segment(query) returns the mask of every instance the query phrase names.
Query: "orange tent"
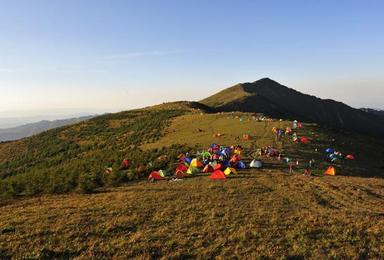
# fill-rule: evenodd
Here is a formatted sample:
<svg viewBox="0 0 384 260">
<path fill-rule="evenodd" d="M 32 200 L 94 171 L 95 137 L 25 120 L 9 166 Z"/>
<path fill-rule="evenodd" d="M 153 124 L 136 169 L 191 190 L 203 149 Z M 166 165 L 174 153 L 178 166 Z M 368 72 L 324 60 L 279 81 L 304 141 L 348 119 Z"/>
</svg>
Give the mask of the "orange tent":
<svg viewBox="0 0 384 260">
<path fill-rule="evenodd" d="M 328 167 L 324 174 L 324 175 L 335 176 L 336 174 L 336 170 L 333 166 L 329 166 L 331 167 Z"/>
<path fill-rule="evenodd" d="M 225 180 L 226 178 L 225 174 L 221 171 L 219 170 L 217 170 L 213 172 L 210 177 L 211 180 Z"/>
</svg>

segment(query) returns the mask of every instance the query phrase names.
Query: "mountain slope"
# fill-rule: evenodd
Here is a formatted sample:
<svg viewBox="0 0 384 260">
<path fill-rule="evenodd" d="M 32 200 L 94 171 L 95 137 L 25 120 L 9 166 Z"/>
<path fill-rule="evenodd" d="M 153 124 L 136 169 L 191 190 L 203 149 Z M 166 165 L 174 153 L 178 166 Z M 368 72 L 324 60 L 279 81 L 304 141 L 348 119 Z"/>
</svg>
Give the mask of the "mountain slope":
<svg viewBox="0 0 384 260">
<path fill-rule="evenodd" d="M 85 120 L 92 118 L 92 116 L 83 116 L 85 117 L 67 119 L 50 121 L 46 120 L 41 121 L 34 123 L 27 124 L 16 127 L 8 128 L 4 129 L 0 129 L 0 141 L 8 141 L 15 140 L 31 136 L 48 130 L 68 125 L 78 123 Z"/>
<path fill-rule="evenodd" d="M 332 127 L 338 129 L 344 129 L 360 133 L 378 136 L 384 136 L 384 121 L 381 117 L 363 112 L 363 111 L 350 107 L 342 103 L 331 100 L 325 100 L 301 93 L 295 90 L 284 86 L 268 78 L 265 78 L 254 82 L 239 84 L 218 93 L 201 101 L 201 103 L 215 108 L 219 111 L 230 111 L 257 112 L 277 118 L 286 118 L 297 119 L 309 122 L 314 122 Z M 231 93 L 230 98 L 227 98 L 229 93 Z"/>
</svg>

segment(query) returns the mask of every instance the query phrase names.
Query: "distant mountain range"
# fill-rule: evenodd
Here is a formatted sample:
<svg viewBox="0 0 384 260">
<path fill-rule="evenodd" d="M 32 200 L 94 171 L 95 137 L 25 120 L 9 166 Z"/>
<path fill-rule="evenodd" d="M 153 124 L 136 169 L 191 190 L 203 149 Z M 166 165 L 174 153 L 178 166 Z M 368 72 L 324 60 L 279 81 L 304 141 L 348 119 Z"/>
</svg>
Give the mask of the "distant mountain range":
<svg viewBox="0 0 384 260">
<path fill-rule="evenodd" d="M 362 108 L 359 110 L 361 110 L 368 113 L 384 117 L 384 110 L 379 110 L 367 108 Z"/>
<path fill-rule="evenodd" d="M 380 116 L 381 112 L 373 113 L 370 109 L 369 111 L 356 109 L 337 101 L 326 99 L 326 100 L 301 93 L 295 90 L 282 85 L 268 78 L 264 78 L 252 83 L 242 83 L 226 89 L 199 102 L 213 108 L 217 111 L 227 111 L 258 112 L 276 118 L 283 118 L 296 119 L 308 122 L 312 122 L 338 129 L 342 129 L 369 135 L 384 137 L 384 117 Z"/>
<path fill-rule="evenodd" d="M 52 129 L 60 127 L 77 123 L 86 120 L 90 119 L 95 116 L 83 116 L 85 117 L 72 118 L 68 119 L 48 121 L 49 120 L 44 120 L 34 123 L 25 124 L 17 127 L 8 128 L 4 129 L 0 129 L 0 141 L 8 141 L 15 140 L 31 136 Z"/>
</svg>

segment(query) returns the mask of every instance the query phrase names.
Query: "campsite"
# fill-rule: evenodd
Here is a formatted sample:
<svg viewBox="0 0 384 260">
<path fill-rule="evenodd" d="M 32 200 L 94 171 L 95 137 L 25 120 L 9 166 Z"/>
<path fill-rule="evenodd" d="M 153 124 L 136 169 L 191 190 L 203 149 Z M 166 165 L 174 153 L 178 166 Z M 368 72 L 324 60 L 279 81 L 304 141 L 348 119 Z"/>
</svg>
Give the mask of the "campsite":
<svg viewBox="0 0 384 260">
<path fill-rule="evenodd" d="M 0 260 L 105 260 L 110 259 L 169 260 L 212 259 L 225 260 L 384 259 L 384 33 L 384 1 L 338 1 L 182 0 L 2 0 L 0 7 Z"/>
<path fill-rule="evenodd" d="M 258 114 L 237 112 L 214 113 L 205 111 L 190 103 L 176 102 L 134 111 L 108 115 L 42 134 L 39 138 L 1 144 L 3 174 L 12 167 L 20 172 L 1 181 L 2 189 L 13 193 L 3 193 L 0 232 L 1 256 L 82 258 L 101 257 L 185 258 L 206 257 L 274 257 L 278 255 L 297 257 L 333 256 L 338 257 L 366 256 L 379 257 L 383 251 L 383 224 L 384 182 L 380 166 L 382 151 L 377 142 L 369 142 L 362 135 L 337 132 L 312 124 L 302 123 L 300 129 L 292 129 L 296 122 L 265 117 Z M 48 149 L 33 151 L 36 158 L 41 158 L 35 165 L 23 164 L 29 162 L 23 153 L 32 143 Z M 59 137 L 56 142 L 67 144 L 68 150 L 59 150 L 44 140 L 52 140 L 52 134 Z M 82 169 L 89 174 L 69 177 L 72 169 Z M 332 163 L 328 158 L 339 151 L 344 155 Z M 305 172 L 313 158 L 314 163 L 309 176 Z M 279 129 L 286 129 L 288 134 L 278 137 Z M 331 165 L 335 172 L 329 176 L 325 173 Z M 87 164 L 72 164 L 81 157 Z M 147 178 L 154 171 L 157 178 Z M 309 139 L 301 143 L 300 136 Z M 345 158 L 353 153 L 353 160 Z M 124 148 L 126 141 L 132 144 Z M 61 162 L 59 167 L 53 160 Z M 226 158 L 218 156 L 227 153 Z M 221 162 L 220 168 L 214 169 Z"/>
</svg>

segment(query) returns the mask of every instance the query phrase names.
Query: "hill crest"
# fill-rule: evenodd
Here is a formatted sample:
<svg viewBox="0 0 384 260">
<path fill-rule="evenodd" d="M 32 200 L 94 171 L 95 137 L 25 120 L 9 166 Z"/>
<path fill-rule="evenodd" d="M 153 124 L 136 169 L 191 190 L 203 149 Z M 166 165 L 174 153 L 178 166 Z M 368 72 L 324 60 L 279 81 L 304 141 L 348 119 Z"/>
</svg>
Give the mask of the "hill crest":
<svg viewBox="0 0 384 260">
<path fill-rule="evenodd" d="M 262 113 L 275 118 L 281 118 L 296 119 L 308 122 L 313 122 L 337 129 L 341 129 L 376 136 L 384 136 L 384 120 L 380 117 L 351 107 L 341 102 L 329 99 L 323 99 L 302 93 L 294 89 L 285 86 L 269 78 L 263 78 L 251 83 L 242 83 L 221 91 L 207 98 L 200 101 L 202 104 L 213 107 L 218 111 L 229 111 L 252 112 Z"/>
</svg>

